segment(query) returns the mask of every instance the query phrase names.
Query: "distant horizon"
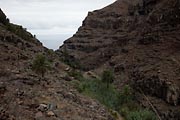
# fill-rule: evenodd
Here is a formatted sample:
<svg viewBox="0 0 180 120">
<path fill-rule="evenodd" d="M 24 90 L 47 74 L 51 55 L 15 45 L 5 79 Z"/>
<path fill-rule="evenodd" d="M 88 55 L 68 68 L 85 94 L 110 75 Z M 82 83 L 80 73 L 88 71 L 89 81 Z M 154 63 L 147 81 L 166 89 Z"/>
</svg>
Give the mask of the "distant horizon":
<svg viewBox="0 0 180 120">
<path fill-rule="evenodd" d="M 10 20 L 10 22 L 16 24 L 21 25 L 34 35 L 36 35 L 37 39 L 41 41 L 45 47 L 56 50 L 57 49 L 62 45 L 64 41 L 73 36 L 81 25 L 82 25 L 82 21 L 84 20 L 87 15 L 89 11 L 93 11 L 105 7 L 110 4 L 116 1 L 117 0 L 96 0 L 96 2 L 91 2 L 94 0 L 75 0 L 77 1 L 70 0 L 56 0 L 52 1 L 42 0 L 29 0 L 25 1 L 21 0 L 0 0 L 1 8 L 5 13 L 6 15 Z"/>
</svg>

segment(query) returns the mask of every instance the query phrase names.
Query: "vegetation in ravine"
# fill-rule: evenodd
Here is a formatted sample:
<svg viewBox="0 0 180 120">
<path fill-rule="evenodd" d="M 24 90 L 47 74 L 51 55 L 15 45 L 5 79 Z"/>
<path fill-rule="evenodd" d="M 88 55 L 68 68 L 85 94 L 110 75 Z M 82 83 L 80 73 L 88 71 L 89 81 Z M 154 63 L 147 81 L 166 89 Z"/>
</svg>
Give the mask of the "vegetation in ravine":
<svg viewBox="0 0 180 120">
<path fill-rule="evenodd" d="M 106 83 L 107 88 L 109 88 L 109 85 L 113 82 L 114 78 L 113 72 L 109 70 L 105 70 L 104 72 L 103 70 L 102 78 L 102 82 Z"/>
<path fill-rule="evenodd" d="M 80 73 L 80 72 L 73 71 L 73 73 L 69 73 L 74 77 L 78 79 L 78 82 L 77 79 L 75 83 L 73 80 L 73 82 L 77 88 L 78 91 L 83 94 L 91 97 L 98 100 L 101 103 L 105 105 L 108 109 L 117 111 L 119 113 L 127 120 L 156 120 L 156 117 L 154 113 L 150 110 L 142 108 L 136 101 L 133 93 L 136 91 L 133 91 L 129 85 L 125 85 L 120 92 L 111 84 L 110 85 L 109 83 L 107 88 L 107 83 L 103 81 L 104 77 L 107 76 L 107 78 L 112 78 L 111 74 L 107 73 L 111 76 L 106 75 L 102 75 L 102 78 L 100 79 L 85 79 Z M 105 74 L 106 72 L 102 73 Z"/>
</svg>

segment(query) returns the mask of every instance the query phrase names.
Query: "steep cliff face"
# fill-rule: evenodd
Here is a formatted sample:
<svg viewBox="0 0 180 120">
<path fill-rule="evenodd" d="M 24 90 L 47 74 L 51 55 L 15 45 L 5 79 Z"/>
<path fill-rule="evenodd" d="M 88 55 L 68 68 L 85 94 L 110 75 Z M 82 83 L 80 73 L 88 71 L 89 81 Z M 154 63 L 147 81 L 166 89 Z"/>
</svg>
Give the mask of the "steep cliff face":
<svg viewBox="0 0 180 120">
<path fill-rule="evenodd" d="M 66 48 L 69 52 L 69 54 L 73 56 L 77 59 L 83 64 L 86 69 L 90 69 L 102 65 L 105 61 L 110 60 L 111 56 L 117 56 L 113 54 L 119 55 L 119 49 L 122 49 L 127 44 L 131 43 L 132 40 L 134 43 L 141 42 L 153 42 L 154 39 L 159 39 L 155 36 L 164 36 L 159 34 L 162 32 L 170 30 L 168 29 L 178 28 L 177 24 L 179 24 L 179 6 L 177 1 L 153 0 L 146 1 L 138 0 L 132 2 L 132 0 L 119 0 L 111 5 L 99 10 L 93 12 L 89 12 L 88 17 L 84 20 L 82 25 L 74 36 L 63 43 L 65 43 L 60 49 Z M 151 40 L 142 40 L 143 37 L 147 37 L 146 39 L 153 39 Z M 133 45 L 140 46 L 138 43 Z M 143 44 L 149 44 L 147 43 L 140 43 Z"/>
<path fill-rule="evenodd" d="M 180 28 L 180 0 L 118 0 L 116 2 L 100 10 L 90 12 L 77 32 L 73 37 L 65 41 L 63 46 L 61 46 L 59 51 L 60 55 L 65 49 L 70 56 L 76 60 L 78 60 L 85 70 L 101 71 L 101 69 L 108 68 L 114 69 L 117 79 L 114 84 L 119 87 L 126 83 L 131 83 L 135 90 L 142 91 L 147 95 L 152 103 L 157 109 L 163 119 L 178 119 L 178 113 L 176 105 L 179 105 L 180 69 Z"/>
</svg>

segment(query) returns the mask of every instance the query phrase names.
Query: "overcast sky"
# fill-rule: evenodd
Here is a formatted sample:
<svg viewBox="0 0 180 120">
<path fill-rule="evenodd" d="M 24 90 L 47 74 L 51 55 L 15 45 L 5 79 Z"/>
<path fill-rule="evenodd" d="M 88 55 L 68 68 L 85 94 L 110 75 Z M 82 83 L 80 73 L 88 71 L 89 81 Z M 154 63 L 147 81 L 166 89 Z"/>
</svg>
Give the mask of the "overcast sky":
<svg viewBox="0 0 180 120">
<path fill-rule="evenodd" d="M 81 26 L 82 22 L 87 15 L 88 11 L 91 11 L 102 8 L 114 2 L 116 0 L 0 0 L 0 6 L 12 23 L 14 23 L 19 24 L 28 29 L 31 33 L 35 34 L 40 41 L 47 47 L 53 49 L 58 49 L 59 46 L 62 45 L 63 41 L 72 36 L 77 30 L 79 26 Z"/>
</svg>

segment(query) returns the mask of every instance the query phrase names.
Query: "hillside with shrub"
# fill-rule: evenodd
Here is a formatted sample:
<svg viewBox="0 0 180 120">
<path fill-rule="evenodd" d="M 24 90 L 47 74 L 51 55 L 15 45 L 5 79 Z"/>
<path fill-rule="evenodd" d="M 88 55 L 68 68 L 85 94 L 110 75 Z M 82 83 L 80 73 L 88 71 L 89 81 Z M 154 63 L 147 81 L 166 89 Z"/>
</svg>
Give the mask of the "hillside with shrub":
<svg viewBox="0 0 180 120">
<path fill-rule="evenodd" d="M 46 48 L 42 46 L 42 43 L 38 40 L 22 26 L 11 23 L 1 9 L 0 14 L 0 79 L 0 120 L 71 120 L 101 120 L 110 120 L 114 118 L 110 113 L 106 107 L 101 104 L 96 100 L 81 94 L 78 91 L 70 81 L 77 79 L 69 76 L 69 72 L 73 69 L 59 60 L 63 59 L 57 55 L 54 51 Z"/>
</svg>

